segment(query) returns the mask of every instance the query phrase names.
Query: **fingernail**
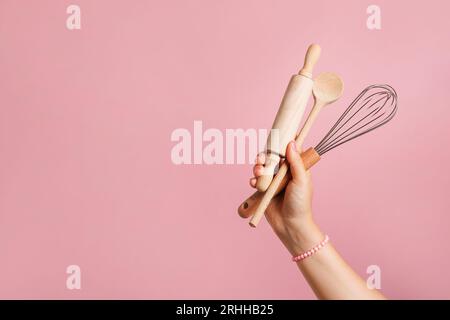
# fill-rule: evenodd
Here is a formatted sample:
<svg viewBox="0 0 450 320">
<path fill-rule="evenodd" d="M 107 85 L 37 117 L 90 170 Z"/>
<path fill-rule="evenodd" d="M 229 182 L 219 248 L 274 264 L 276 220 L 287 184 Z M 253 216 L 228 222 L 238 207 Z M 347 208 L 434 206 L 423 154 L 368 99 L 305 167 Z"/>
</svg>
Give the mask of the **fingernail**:
<svg viewBox="0 0 450 320">
<path fill-rule="evenodd" d="M 293 150 L 293 151 L 297 152 L 297 149 L 296 142 L 294 141 L 291 142 L 291 147 Z"/>
</svg>

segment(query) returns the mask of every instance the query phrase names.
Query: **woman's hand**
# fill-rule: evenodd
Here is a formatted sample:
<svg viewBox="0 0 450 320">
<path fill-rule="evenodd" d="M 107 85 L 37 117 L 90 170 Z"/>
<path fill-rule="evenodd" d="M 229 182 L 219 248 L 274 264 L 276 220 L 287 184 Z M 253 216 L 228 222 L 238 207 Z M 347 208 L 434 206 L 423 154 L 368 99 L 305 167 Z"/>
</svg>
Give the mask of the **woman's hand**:
<svg viewBox="0 0 450 320">
<path fill-rule="evenodd" d="M 291 142 L 288 146 L 286 153 L 292 178 L 289 182 L 284 192 L 274 198 L 265 213 L 268 220 L 275 232 L 294 257 L 314 247 L 325 238 L 313 220 L 311 205 L 312 201 L 312 190 L 310 173 L 305 170 L 301 157 L 295 147 L 295 143 Z M 365 281 L 353 271 L 351 267 L 343 260 L 330 242 L 313 255 L 302 261 L 297 262 L 297 265 L 319 299 L 386 299 L 378 290 L 372 290 L 368 288 Z M 260 155 L 254 168 L 255 177 L 250 180 L 250 184 L 254 187 L 256 183 L 256 178 L 263 174 L 264 155 Z"/>
<path fill-rule="evenodd" d="M 296 148 L 296 144 L 292 141 L 288 146 L 286 152 L 287 160 L 290 166 L 290 170 L 291 178 L 284 192 L 274 198 L 266 211 L 266 217 L 275 232 L 280 239 L 293 256 L 307 250 L 313 245 L 322 241 L 323 236 L 313 221 L 312 212 L 312 185 L 310 172 L 305 170 L 300 154 Z M 260 154 L 253 169 L 254 177 L 250 179 L 251 186 L 255 187 L 257 178 L 264 173 L 264 166 L 265 158 L 264 154 Z"/>
</svg>

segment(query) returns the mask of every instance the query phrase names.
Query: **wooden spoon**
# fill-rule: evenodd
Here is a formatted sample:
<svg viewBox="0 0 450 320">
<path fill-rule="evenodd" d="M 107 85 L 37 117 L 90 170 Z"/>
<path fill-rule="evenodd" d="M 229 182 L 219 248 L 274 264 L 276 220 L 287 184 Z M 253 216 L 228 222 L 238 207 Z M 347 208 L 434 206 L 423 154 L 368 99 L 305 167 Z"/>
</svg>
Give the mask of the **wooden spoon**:
<svg viewBox="0 0 450 320">
<path fill-rule="evenodd" d="M 309 132 L 319 113 L 323 107 L 336 101 L 341 97 L 344 87 L 342 79 L 336 74 L 327 72 L 329 73 L 322 73 L 315 79 L 313 89 L 314 101 L 314 105 L 305 123 L 296 139 L 297 150 L 301 150 L 304 140 Z M 286 160 L 280 167 L 280 168 L 269 187 L 265 193 L 258 192 L 249 198 L 252 202 L 251 206 L 245 201 L 238 209 L 240 216 L 249 216 L 255 211 L 249 225 L 255 228 L 258 224 L 273 197 L 286 187 L 288 180 L 286 175 L 288 171 L 288 164 Z M 256 207 L 256 211 L 251 209 Z M 244 213 L 240 211 L 246 211 Z"/>
</svg>

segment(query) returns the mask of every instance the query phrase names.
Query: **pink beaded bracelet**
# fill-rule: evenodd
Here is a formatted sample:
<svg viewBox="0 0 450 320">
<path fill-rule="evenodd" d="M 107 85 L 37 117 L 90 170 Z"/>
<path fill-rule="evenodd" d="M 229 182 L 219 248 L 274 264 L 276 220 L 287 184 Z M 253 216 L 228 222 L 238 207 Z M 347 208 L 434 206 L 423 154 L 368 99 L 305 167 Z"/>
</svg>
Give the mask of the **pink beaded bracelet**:
<svg viewBox="0 0 450 320">
<path fill-rule="evenodd" d="M 291 259 L 295 262 L 298 262 L 303 260 L 308 257 L 311 256 L 321 249 L 329 240 L 329 239 L 328 235 L 326 235 L 323 241 L 311 249 L 297 256 L 295 256 Z"/>
</svg>

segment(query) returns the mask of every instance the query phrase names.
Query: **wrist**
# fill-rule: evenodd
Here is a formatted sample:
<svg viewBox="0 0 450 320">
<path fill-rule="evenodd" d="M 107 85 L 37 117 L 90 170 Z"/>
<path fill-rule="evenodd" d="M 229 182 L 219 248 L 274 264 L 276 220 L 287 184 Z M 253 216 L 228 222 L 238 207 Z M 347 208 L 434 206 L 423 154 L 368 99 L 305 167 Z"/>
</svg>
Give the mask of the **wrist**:
<svg viewBox="0 0 450 320">
<path fill-rule="evenodd" d="M 308 217 L 296 222 L 294 225 L 295 227 L 288 229 L 288 239 L 287 247 L 292 255 L 298 255 L 308 250 L 313 247 L 319 243 L 324 239 L 324 235 L 321 231 L 317 224 L 313 221 L 312 217 Z"/>
</svg>

